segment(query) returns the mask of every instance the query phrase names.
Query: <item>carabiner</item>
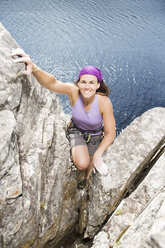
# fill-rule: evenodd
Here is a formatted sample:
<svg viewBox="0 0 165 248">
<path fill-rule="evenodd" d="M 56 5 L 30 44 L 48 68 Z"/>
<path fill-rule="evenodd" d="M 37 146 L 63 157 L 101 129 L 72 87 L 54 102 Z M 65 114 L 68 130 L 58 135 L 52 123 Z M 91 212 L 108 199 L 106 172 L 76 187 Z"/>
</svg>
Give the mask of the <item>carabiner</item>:
<svg viewBox="0 0 165 248">
<path fill-rule="evenodd" d="M 89 134 L 84 134 L 83 138 L 84 136 L 84 141 L 87 143 L 90 141 L 91 135 Z"/>
</svg>

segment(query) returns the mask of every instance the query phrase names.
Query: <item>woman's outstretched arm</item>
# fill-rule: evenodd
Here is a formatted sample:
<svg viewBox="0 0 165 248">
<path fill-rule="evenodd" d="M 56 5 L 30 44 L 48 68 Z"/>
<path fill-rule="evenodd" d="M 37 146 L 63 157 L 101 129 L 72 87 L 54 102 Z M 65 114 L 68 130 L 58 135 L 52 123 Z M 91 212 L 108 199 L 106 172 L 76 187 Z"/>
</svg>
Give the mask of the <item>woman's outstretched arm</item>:
<svg viewBox="0 0 165 248">
<path fill-rule="evenodd" d="M 41 69 L 33 63 L 31 59 L 22 49 L 18 48 L 12 53 L 12 57 L 18 56 L 17 60 L 16 58 L 15 61 L 17 63 L 25 63 L 26 67 L 26 69 L 23 73 L 27 75 L 31 73 L 32 73 L 40 84 L 46 88 L 57 93 L 62 94 L 67 94 L 69 97 L 75 87 L 72 83 L 64 83 L 58 80 L 51 74 Z"/>
</svg>

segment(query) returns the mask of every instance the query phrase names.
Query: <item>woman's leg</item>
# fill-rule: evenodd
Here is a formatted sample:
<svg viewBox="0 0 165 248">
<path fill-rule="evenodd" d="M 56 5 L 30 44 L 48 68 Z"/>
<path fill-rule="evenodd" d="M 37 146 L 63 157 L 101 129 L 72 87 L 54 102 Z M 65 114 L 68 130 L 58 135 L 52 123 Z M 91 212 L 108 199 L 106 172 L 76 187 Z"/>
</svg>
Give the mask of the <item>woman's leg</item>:
<svg viewBox="0 0 165 248">
<path fill-rule="evenodd" d="M 93 168 L 93 156 L 90 156 L 90 160 L 89 165 L 85 172 L 85 178 L 88 180 L 92 172 Z"/>
<path fill-rule="evenodd" d="M 78 189 L 84 189 L 87 185 L 87 179 L 90 177 L 86 178 L 86 172 L 88 169 L 90 165 L 90 158 L 88 150 L 88 147 L 85 145 L 80 145 L 72 148 L 72 158 L 74 165 L 78 168 L 76 169 L 84 171 L 83 175 L 78 183 Z"/>
<path fill-rule="evenodd" d="M 79 146 L 74 146 L 72 149 L 72 157 L 74 165 L 78 168 L 77 169 L 81 170 L 85 170 L 89 167 L 90 163 L 90 158 L 88 150 L 88 147 L 85 145 L 77 145 Z"/>
</svg>

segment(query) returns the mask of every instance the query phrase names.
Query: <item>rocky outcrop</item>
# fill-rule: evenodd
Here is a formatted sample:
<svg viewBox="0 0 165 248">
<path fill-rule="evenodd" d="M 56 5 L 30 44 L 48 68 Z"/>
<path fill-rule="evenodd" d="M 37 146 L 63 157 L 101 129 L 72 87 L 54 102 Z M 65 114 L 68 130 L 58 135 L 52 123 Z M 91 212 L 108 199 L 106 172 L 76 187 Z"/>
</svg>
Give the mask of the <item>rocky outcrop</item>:
<svg viewBox="0 0 165 248">
<path fill-rule="evenodd" d="M 165 153 L 159 159 L 143 181 L 133 193 L 128 197 L 123 200 L 113 214 L 109 219 L 107 223 L 99 234 L 95 236 L 94 243 L 92 248 L 97 248 L 101 247 L 103 237 L 101 237 L 106 235 L 106 243 L 107 247 L 134 247 L 138 248 L 145 247 L 165 247 L 162 245 L 157 246 L 153 243 L 159 243 L 165 244 L 163 232 L 165 231 L 165 215 L 164 208 L 165 200 L 164 202 L 165 186 L 165 166 L 164 168 L 165 160 Z"/>
<path fill-rule="evenodd" d="M 109 168 L 109 174 L 104 178 L 97 173 L 91 176 L 88 190 L 81 191 L 77 189 L 77 181 L 80 174 L 73 166 L 70 160 L 70 149 L 65 134 L 65 128 L 69 118 L 63 111 L 56 94 L 49 91 L 40 86 L 32 76 L 24 77 L 21 72 L 25 65 L 16 65 L 10 55 L 12 49 L 19 47 L 2 25 L 0 27 L 0 144 L 0 247 L 6 248 L 25 247 L 60 247 L 63 242 L 73 230 L 78 230 L 82 237 L 91 239 L 101 230 L 94 240 L 94 245 L 100 244 L 100 238 L 102 238 L 104 246 L 118 242 L 121 236 L 125 243 L 128 237 L 122 235 L 125 231 L 133 230 L 135 221 L 144 211 L 149 201 L 156 202 L 155 208 L 161 223 L 163 209 L 157 207 L 163 198 L 164 172 L 163 166 L 158 166 L 157 162 L 164 161 L 163 153 L 165 137 L 165 108 L 157 108 L 150 110 L 134 120 L 131 125 L 124 130 L 106 152 L 104 159 Z M 113 229 L 108 220 L 111 216 L 112 223 L 116 223 L 115 217 L 120 216 L 124 217 L 124 213 L 128 213 L 130 217 L 129 223 L 122 224 Z M 157 242 L 158 236 L 154 232 L 154 221 L 152 221 L 147 238 L 148 245 L 151 241 Z M 155 181 L 151 183 L 151 175 L 148 182 L 143 181 L 144 185 L 140 183 L 145 176 L 154 174 Z M 139 184 L 142 188 L 139 192 L 145 195 L 143 202 L 139 202 L 141 198 L 135 190 Z M 163 177 L 158 180 L 160 173 Z M 112 233 L 110 238 L 108 229 Z"/>
<path fill-rule="evenodd" d="M 88 210 L 89 216 L 85 233 L 86 237 L 91 237 L 99 228 L 101 219 L 106 221 L 107 217 L 111 215 L 124 197 L 133 190 L 134 185 L 138 182 L 139 175 L 148 167 L 156 153 L 157 153 L 162 149 L 165 139 L 165 109 L 161 108 L 157 108 L 147 112 L 140 117 L 135 119 L 119 136 L 115 141 L 114 144 L 109 147 L 104 158 L 107 165 L 109 165 L 109 172 L 107 177 L 101 177 L 98 175 L 92 178 L 91 186 L 89 192 Z"/>
<path fill-rule="evenodd" d="M 34 78 L 22 76 L 21 72 L 23 65 L 15 64 L 11 56 L 11 50 L 18 46 L 7 31 L 0 25 L 0 61 L 1 65 L 0 80 L 0 171 L 0 247 L 46 247 L 47 242 L 52 242 L 55 246 L 71 231 L 78 219 L 78 213 L 80 206 L 80 202 L 79 191 L 77 191 L 77 172 L 72 170 L 72 166 L 70 160 L 70 155 L 68 142 L 66 138 L 64 129 L 68 120 L 68 116 L 63 113 L 61 106 L 57 97 L 49 91 L 43 88 L 36 82 Z"/>
<path fill-rule="evenodd" d="M 106 163 L 109 164 L 109 173 L 107 177 L 99 177 L 95 182 L 96 176 L 93 180 L 93 184 L 90 190 L 92 197 L 88 204 L 88 211 L 92 213 L 92 209 L 95 209 L 95 214 L 89 215 L 85 234 L 89 237 L 92 233 L 96 233 L 96 229 L 102 231 L 94 238 L 93 248 L 105 247 L 120 247 L 119 243 L 121 242 L 121 247 L 149 247 L 145 244 L 150 242 L 156 234 L 149 235 L 150 230 L 156 219 L 157 213 L 164 201 L 165 179 L 165 168 L 164 170 L 165 158 L 164 154 L 165 146 L 165 109 L 161 108 L 155 108 L 147 112 L 140 117 L 135 119 L 130 126 L 126 128 L 109 148 L 105 156 Z M 148 221 L 142 220 L 140 217 L 146 208 L 146 213 L 150 211 L 149 201 L 154 201 L 156 197 L 155 214 L 149 217 L 150 221 L 148 228 L 144 233 L 144 228 L 146 227 Z M 99 228 L 100 218 L 106 222 L 100 226 L 105 228 Z M 134 225 L 134 222 L 138 222 L 137 226 L 130 232 Z M 146 237 L 148 233 L 150 241 Z M 110 217 L 107 223 L 107 216 Z M 93 202 L 96 206 L 92 206 Z M 139 237 L 138 234 L 138 227 L 139 229 Z M 102 245 L 104 239 L 104 246 Z M 142 233 L 144 234 L 142 239 Z M 158 194 L 160 198 L 158 199 Z"/>
</svg>

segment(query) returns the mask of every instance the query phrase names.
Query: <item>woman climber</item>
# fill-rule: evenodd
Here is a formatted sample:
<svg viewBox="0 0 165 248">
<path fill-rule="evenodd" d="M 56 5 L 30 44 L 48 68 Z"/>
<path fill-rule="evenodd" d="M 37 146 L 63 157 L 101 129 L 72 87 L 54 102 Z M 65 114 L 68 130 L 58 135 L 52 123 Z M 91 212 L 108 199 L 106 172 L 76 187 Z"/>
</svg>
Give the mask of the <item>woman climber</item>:
<svg viewBox="0 0 165 248">
<path fill-rule="evenodd" d="M 108 171 L 102 157 L 107 148 L 113 141 L 115 137 L 115 121 L 113 113 L 113 107 L 109 97 L 108 99 L 109 90 L 103 80 L 102 72 L 97 68 L 93 66 L 85 66 L 80 72 L 77 81 L 74 83 L 64 83 L 58 80 L 52 75 L 42 70 L 34 64 L 30 58 L 22 49 L 18 48 L 12 53 L 12 57 L 17 56 L 19 57 L 14 62 L 21 63 L 25 63 L 27 69 L 22 73 L 27 74 L 32 73 L 41 85 L 50 90 L 60 94 L 65 94 L 68 96 L 72 111 L 72 121 L 68 126 L 68 130 L 67 132 L 71 147 L 72 160 L 77 169 L 85 171 L 85 175 L 84 179 L 80 181 L 78 187 L 83 189 L 85 186 L 93 169 L 95 173 L 95 169 L 102 175 L 106 175 Z M 104 136 L 103 133 L 103 128 L 104 130 Z"/>
</svg>

